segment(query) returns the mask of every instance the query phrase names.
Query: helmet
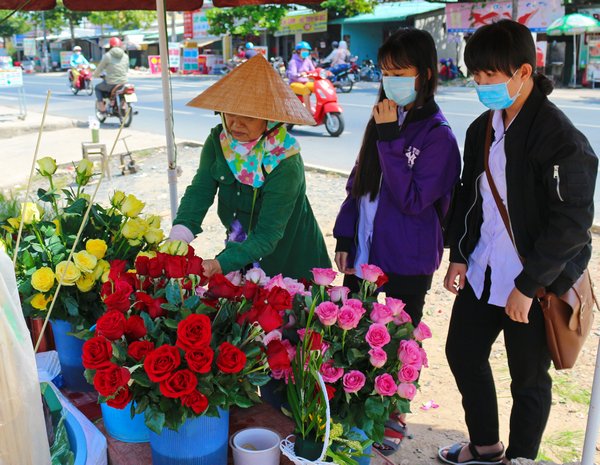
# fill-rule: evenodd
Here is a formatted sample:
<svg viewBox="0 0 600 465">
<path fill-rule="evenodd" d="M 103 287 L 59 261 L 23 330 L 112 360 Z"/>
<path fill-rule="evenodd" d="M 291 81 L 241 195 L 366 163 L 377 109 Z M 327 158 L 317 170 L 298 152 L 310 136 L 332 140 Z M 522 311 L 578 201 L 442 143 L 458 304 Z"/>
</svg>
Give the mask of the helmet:
<svg viewBox="0 0 600 465">
<path fill-rule="evenodd" d="M 311 50 L 313 50 L 312 49 L 309 43 L 305 41 L 301 41 L 296 44 L 295 49 L 296 51 L 304 49 Z"/>
<path fill-rule="evenodd" d="M 112 47 L 121 47 L 122 45 L 122 41 L 117 37 L 111 37 L 109 41 L 109 46 Z"/>
<path fill-rule="evenodd" d="M 75 46 L 73 49 L 74 52 L 78 51 L 82 51 L 82 48 L 79 46 Z"/>
<path fill-rule="evenodd" d="M 252 42 L 248 42 L 245 44 L 245 48 L 248 49 L 252 49 L 254 48 L 254 44 Z"/>
<path fill-rule="evenodd" d="M 338 41 L 334 41 L 331 43 L 332 47 L 333 48 L 337 48 L 339 44 L 339 42 Z"/>
</svg>

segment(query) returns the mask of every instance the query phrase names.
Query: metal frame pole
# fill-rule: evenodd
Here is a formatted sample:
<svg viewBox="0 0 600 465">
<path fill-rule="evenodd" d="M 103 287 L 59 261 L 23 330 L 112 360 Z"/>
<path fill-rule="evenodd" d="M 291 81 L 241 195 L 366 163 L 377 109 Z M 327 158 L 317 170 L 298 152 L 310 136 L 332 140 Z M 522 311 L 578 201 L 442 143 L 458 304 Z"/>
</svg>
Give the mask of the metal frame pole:
<svg viewBox="0 0 600 465">
<path fill-rule="evenodd" d="M 586 430 L 581 465 L 594 465 L 596 449 L 596 443 L 598 438 L 598 434 L 600 430 L 600 344 L 600 340 L 596 356 L 596 362 L 590 402 L 588 414 Z"/>
</svg>

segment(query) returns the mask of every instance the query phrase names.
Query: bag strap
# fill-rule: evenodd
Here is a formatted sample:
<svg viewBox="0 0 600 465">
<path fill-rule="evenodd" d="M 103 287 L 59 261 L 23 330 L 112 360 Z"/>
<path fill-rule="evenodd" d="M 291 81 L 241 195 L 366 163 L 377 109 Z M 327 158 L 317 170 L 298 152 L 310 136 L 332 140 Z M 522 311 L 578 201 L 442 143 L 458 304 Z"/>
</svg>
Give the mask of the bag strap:
<svg viewBox="0 0 600 465">
<path fill-rule="evenodd" d="M 487 180 L 494 199 L 499 212 L 506 229 L 506 230 L 522 264 L 524 264 L 524 259 L 518 252 L 510 224 L 509 214 L 501 198 L 493 178 L 489 165 L 489 159 L 493 126 L 492 124 L 493 120 L 493 111 L 490 111 L 486 130 L 484 153 L 484 166 Z"/>
<path fill-rule="evenodd" d="M 437 199 L 434 203 L 433 205 L 435 209 L 442 229 L 444 228 L 444 215 L 442 210 L 441 199 Z M 450 128 L 450 124 L 447 121 L 443 120 L 438 122 L 432 126 L 430 130 L 440 127 L 446 127 Z"/>
</svg>

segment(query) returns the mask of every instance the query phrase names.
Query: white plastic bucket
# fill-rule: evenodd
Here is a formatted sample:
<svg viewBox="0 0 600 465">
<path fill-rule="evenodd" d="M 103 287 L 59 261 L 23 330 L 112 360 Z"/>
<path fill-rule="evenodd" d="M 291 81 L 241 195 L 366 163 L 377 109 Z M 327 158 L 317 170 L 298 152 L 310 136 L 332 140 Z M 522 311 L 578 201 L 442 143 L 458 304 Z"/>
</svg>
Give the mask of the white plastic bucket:
<svg viewBox="0 0 600 465">
<path fill-rule="evenodd" d="M 279 465 L 280 461 L 280 450 L 279 445 L 281 438 L 275 431 L 265 428 L 248 428 L 239 431 L 231 437 L 230 442 L 233 454 L 234 465 Z"/>
</svg>

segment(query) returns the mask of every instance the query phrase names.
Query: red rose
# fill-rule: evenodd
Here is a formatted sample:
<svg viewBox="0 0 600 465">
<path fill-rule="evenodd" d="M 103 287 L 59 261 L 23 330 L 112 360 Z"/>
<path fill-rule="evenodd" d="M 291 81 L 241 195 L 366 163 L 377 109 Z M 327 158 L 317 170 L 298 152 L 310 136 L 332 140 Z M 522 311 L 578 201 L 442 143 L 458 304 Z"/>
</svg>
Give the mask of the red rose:
<svg viewBox="0 0 600 465">
<path fill-rule="evenodd" d="M 199 257 L 195 256 L 188 257 L 186 272 L 186 275 L 192 275 L 203 276 L 203 272 L 204 270 L 202 264 L 203 260 Z"/>
<path fill-rule="evenodd" d="M 259 312 L 258 321 L 260 325 L 266 333 L 268 333 L 275 329 L 280 328 L 283 324 L 283 319 L 280 313 L 274 309 L 269 305 L 265 305 Z"/>
<path fill-rule="evenodd" d="M 259 293 L 260 288 L 257 284 L 250 281 L 246 281 L 243 286 L 241 292 L 241 293 L 245 299 L 252 301 Z"/>
<path fill-rule="evenodd" d="M 179 323 L 177 329 L 177 340 L 176 345 L 186 351 L 189 350 L 199 349 L 210 344 L 211 338 L 211 322 L 208 316 L 197 314 L 191 314 Z"/>
<path fill-rule="evenodd" d="M 136 258 L 135 263 L 135 268 L 138 275 L 144 275 L 144 276 L 149 274 L 149 267 L 150 257 L 146 256 L 141 256 L 141 255 Z"/>
<path fill-rule="evenodd" d="M 208 407 L 208 400 L 206 396 L 200 392 L 194 389 L 191 393 L 181 397 L 182 406 L 183 405 L 192 409 L 195 414 L 199 415 L 205 411 Z"/>
<path fill-rule="evenodd" d="M 246 354 L 233 345 L 227 342 L 223 342 L 220 346 L 218 350 L 219 353 L 217 357 L 217 366 L 223 373 L 237 373 L 243 369 L 246 363 Z"/>
<path fill-rule="evenodd" d="M 114 286 L 111 294 L 104 297 L 104 303 L 108 310 L 118 310 L 122 312 L 127 312 L 131 306 L 130 297 L 133 292 L 133 289 L 130 283 L 122 279 L 114 282 Z"/>
<path fill-rule="evenodd" d="M 377 288 L 379 288 L 381 287 L 389 281 L 389 278 L 384 274 L 383 274 L 379 276 L 376 283 Z"/>
<path fill-rule="evenodd" d="M 312 330 L 306 330 L 304 333 L 304 337 L 306 337 L 306 333 L 308 333 L 309 340 L 308 343 L 309 350 L 313 351 L 317 350 L 321 350 L 322 344 L 322 335 L 319 333 Z"/>
<path fill-rule="evenodd" d="M 154 343 L 149 341 L 135 341 L 128 345 L 127 352 L 130 357 L 137 361 L 141 361 L 146 355 L 154 350 Z"/>
<path fill-rule="evenodd" d="M 154 382 L 160 382 L 167 379 L 171 374 L 181 363 L 180 353 L 178 348 L 170 345 L 163 345 L 147 355 L 144 364 L 144 368 L 150 380 Z"/>
<path fill-rule="evenodd" d="M 272 340 L 267 346 L 267 359 L 269 366 L 273 371 L 278 370 L 284 370 L 289 369 L 291 365 L 290 362 L 289 355 L 286 348 L 280 340 Z"/>
<path fill-rule="evenodd" d="M 109 310 L 97 320 L 96 327 L 96 334 L 99 336 L 103 336 L 112 341 L 119 339 L 124 335 L 126 322 L 124 314 L 116 310 Z"/>
<path fill-rule="evenodd" d="M 257 308 L 253 306 L 250 310 L 242 314 L 238 314 L 238 316 L 236 321 L 241 327 L 244 323 L 249 322 L 250 324 L 258 321 L 259 312 Z"/>
<path fill-rule="evenodd" d="M 214 351 L 208 346 L 205 347 L 188 351 L 185 354 L 185 358 L 188 364 L 189 368 L 193 371 L 201 374 L 205 374 L 211 372 L 212 363 L 214 356 Z"/>
<path fill-rule="evenodd" d="M 220 274 L 216 274 L 209 278 L 208 291 L 211 296 L 215 298 L 221 298 L 232 299 L 239 296 L 241 292 L 241 288 L 232 284 L 224 275 Z"/>
<path fill-rule="evenodd" d="M 108 367 L 97 371 L 94 377 L 94 386 L 100 395 L 105 396 L 113 396 L 119 388 L 126 386 L 130 378 L 130 373 L 128 369 L 111 363 Z"/>
<path fill-rule="evenodd" d="M 292 308 L 292 301 L 291 296 L 288 291 L 279 287 L 273 287 L 269 292 L 267 299 L 268 304 L 275 310 L 278 311 L 287 310 Z"/>
<path fill-rule="evenodd" d="M 128 340 L 138 340 L 145 336 L 147 332 L 144 321 L 142 317 L 138 315 L 131 315 L 126 321 L 125 330 L 125 334 Z"/>
<path fill-rule="evenodd" d="M 165 298 L 160 298 L 154 299 L 149 295 L 143 292 L 136 292 L 135 296 L 136 300 L 134 306 L 137 310 L 144 311 L 148 312 L 153 319 L 166 315 L 166 311 L 161 306 L 162 304 L 167 302 Z"/>
<path fill-rule="evenodd" d="M 167 255 L 165 259 L 165 272 L 168 278 L 184 278 L 187 266 L 187 258 L 184 256 L 179 256 Z"/>
<path fill-rule="evenodd" d="M 335 395 L 336 391 L 336 388 L 333 386 L 329 384 L 326 384 L 326 389 L 328 400 L 332 400 Z"/>
<path fill-rule="evenodd" d="M 161 277 L 164 269 L 164 261 L 160 257 L 160 252 L 157 257 L 150 259 L 148 263 L 148 273 L 151 278 L 156 278 Z"/>
<path fill-rule="evenodd" d="M 114 398 L 107 400 L 106 402 L 108 406 L 118 409 L 124 409 L 129 403 L 132 399 L 132 394 L 128 387 L 124 386 L 125 387 L 120 388 Z"/>
<path fill-rule="evenodd" d="M 167 380 L 160 382 L 160 391 L 165 397 L 172 398 L 179 398 L 194 391 L 197 385 L 197 379 L 195 374 L 191 371 L 187 369 L 182 369 L 171 374 L 171 375 Z"/>
<path fill-rule="evenodd" d="M 96 336 L 86 341 L 83 346 L 82 361 L 85 368 L 94 370 L 106 368 L 111 365 L 110 360 L 112 356 L 112 343 L 104 337 Z"/>
<path fill-rule="evenodd" d="M 114 282 L 119 280 L 122 275 L 126 273 L 127 266 L 127 262 L 124 260 L 114 260 L 110 262 L 110 269 L 108 277 L 110 281 Z"/>
</svg>

